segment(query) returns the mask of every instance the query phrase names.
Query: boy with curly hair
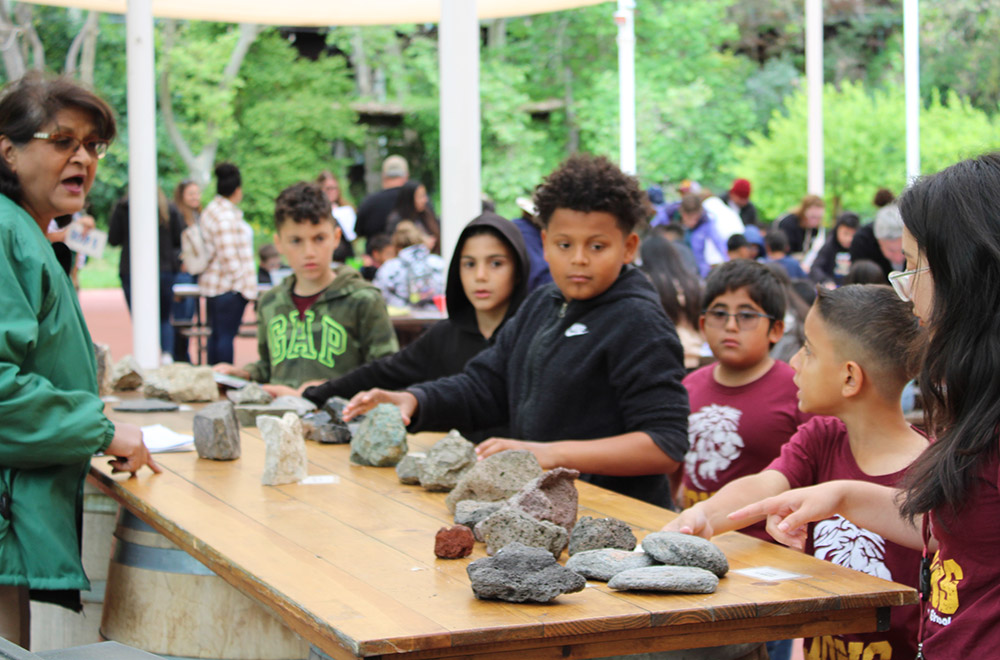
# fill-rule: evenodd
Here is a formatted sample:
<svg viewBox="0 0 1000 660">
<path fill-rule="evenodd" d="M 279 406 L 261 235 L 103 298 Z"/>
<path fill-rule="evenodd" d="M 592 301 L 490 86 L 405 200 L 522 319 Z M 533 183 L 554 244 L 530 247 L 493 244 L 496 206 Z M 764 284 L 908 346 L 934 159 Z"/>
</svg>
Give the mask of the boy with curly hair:
<svg viewBox="0 0 1000 660">
<path fill-rule="evenodd" d="M 490 438 L 477 446 L 480 458 L 508 449 L 526 449 L 535 454 L 543 468 L 563 467 L 579 469 L 587 481 L 664 507 L 672 504 L 666 474 L 675 471 L 687 449 L 688 398 L 681 381 L 685 373 L 680 342 L 651 284 L 641 272 L 630 265 L 640 242 L 634 228 L 651 214 L 638 183 L 605 158 L 580 155 L 569 158 L 536 189 L 535 200 L 543 227 L 543 248 L 554 282 L 535 290 L 497 336 L 495 344 L 468 363 L 462 373 L 414 386 L 400 393 L 374 389 L 355 396 L 345 410 L 345 420 L 384 402 L 396 403 L 412 431 L 509 425 L 512 438 Z"/>
<path fill-rule="evenodd" d="M 398 343 L 380 292 L 348 266 L 331 267 L 333 253 L 341 240 L 341 231 L 331 215 L 329 200 L 317 184 L 302 182 L 288 187 L 279 194 L 275 208 L 275 245 L 292 270 L 292 274 L 261 296 L 258 308 L 258 360 L 240 369 L 230 364 L 217 364 L 216 371 L 260 382 L 296 387 L 308 381 L 324 380 L 342 375 L 361 365 L 397 352 Z"/>
</svg>

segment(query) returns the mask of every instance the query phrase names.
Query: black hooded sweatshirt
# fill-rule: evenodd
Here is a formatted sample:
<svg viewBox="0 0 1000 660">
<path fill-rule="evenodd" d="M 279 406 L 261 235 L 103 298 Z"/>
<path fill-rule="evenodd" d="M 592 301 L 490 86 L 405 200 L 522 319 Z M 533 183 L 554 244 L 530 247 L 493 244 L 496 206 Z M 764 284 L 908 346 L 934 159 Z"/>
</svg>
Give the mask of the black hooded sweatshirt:
<svg viewBox="0 0 1000 660">
<path fill-rule="evenodd" d="M 503 326 L 515 313 L 526 295 L 530 265 L 523 237 L 514 223 L 493 213 L 487 212 L 471 221 L 461 233 L 449 267 L 446 291 L 448 318 L 435 324 L 413 342 L 397 353 L 364 365 L 339 378 L 305 390 L 303 396 L 320 406 L 332 396 L 350 398 L 355 394 L 375 387 L 396 390 L 429 380 L 433 380 L 461 372 L 467 362 L 491 344 Z M 515 257 L 515 272 L 518 278 L 504 319 L 489 341 L 480 333 L 474 308 L 465 294 L 460 277 L 461 252 L 467 237 L 487 226 L 508 245 Z M 506 424 L 488 429 L 480 429 L 464 426 L 455 427 L 470 440 L 479 441 L 494 435 L 506 435 Z"/>
<path fill-rule="evenodd" d="M 664 453 L 681 463 L 688 448 L 688 397 L 682 382 L 685 372 L 680 341 L 651 284 L 639 270 L 627 265 L 608 290 L 589 300 L 567 302 L 554 283 L 535 290 L 514 317 L 499 331 L 495 344 L 475 357 L 460 374 L 411 387 L 419 405 L 409 431 L 479 428 L 508 423 L 511 437 L 531 441 L 586 440 L 638 431 L 647 433 Z M 591 483 L 664 507 L 672 505 L 668 480 L 663 473 L 629 477 L 582 475 Z"/>
</svg>

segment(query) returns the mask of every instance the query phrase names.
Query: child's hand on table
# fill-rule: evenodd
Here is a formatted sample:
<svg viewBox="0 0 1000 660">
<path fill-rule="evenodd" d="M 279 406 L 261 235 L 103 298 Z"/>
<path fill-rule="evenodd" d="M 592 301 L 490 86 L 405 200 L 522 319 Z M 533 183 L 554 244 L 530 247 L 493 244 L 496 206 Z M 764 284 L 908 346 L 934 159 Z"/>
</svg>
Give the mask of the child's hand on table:
<svg viewBox="0 0 1000 660">
<path fill-rule="evenodd" d="M 695 505 L 682 512 L 673 520 L 662 528 L 662 531 L 666 531 L 679 532 L 701 537 L 710 540 L 714 534 L 713 528 L 708 518 L 701 507 Z"/>
<path fill-rule="evenodd" d="M 391 403 L 399 408 L 404 425 L 409 425 L 418 405 L 416 397 L 407 391 L 396 392 L 376 388 L 355 395 L 344 408 L 342 415 L 345 422 L 352 420 L 356 416 L 367 413 L 380 403 Z"/>
<path fill-rule="evenodd" d="M 526 450 L 532 452 L 543 469 L 551 469 L 563 465 L 557 456 L 557 443 L 545 442 L 535 442 L 504 438 L 492 437 L 476 446 L 476 453 L 479 460 L 484 459 L 494 454 L 507 450 Z"/>
</svg>

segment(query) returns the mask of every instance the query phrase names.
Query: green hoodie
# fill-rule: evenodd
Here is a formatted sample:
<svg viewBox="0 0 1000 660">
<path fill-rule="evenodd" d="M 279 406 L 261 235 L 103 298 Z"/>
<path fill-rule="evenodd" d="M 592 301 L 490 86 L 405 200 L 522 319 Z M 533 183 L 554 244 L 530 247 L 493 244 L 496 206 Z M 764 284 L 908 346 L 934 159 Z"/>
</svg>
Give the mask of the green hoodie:
<svg viewBox="0 0 1000 660">
<path fill-rule="evenodd" d="M 98 395 L 93 345 L 70 280 L 57 261 L 50 243 L 30 216 L 9 198 L 0 195 L 0 356 L 0 585 L 28 585 L 34 590 L 66 590 L 90 588 L 81 564 L 79 531 L 82 509 L 82 488 L 92 454 L 107 447 L 114 435 L 114 426 L 103 414 L 103 403 Z"/>
<path fill-rule="evenodd" d="M 398 351 L 398 342 L 380 292 L 349 267 L 340 265 L 335 271 L 335 279 L 320 295 L 301 320 L 292 298 L 295 276 L 289 276 L 278 285 L 261 296 L 258 307 L 258 347 L 260 359 L 246 366 L 252 380 L 296 387 L 307 381 L 337 378 L 366 363 Z"/>
</svg>

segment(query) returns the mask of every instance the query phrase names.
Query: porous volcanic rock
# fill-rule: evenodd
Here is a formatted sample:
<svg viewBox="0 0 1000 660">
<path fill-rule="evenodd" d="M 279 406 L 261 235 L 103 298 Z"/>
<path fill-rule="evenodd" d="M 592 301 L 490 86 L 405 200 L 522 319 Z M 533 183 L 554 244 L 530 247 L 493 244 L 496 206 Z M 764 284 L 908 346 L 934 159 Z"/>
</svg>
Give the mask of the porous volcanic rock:
<svg viewBox="0 0 1000 660">
<path fill-rule="evenodd" d="M 549 602 L 561 594 L 581 591 L 586 585 L 586 580 L 581 576 L 559 565 L 550 553 L 540 548 L 528 547 L 516 542 L 505 547 L 494 556 L 480 559 L 470 563 L 467 570 L 475 596 L 480 599 L 493 599 L 514 602 Z"/>
<path fill-rule="evenodd" d="M 653 559 L 643 552 L 634 552 L 611 548 L 582 551 L 572 555 L 566 562 L 566 567 L 590 579 L 607 581 L 620 572 L 637 568 L 649 567 L 655 564 Z"/>
<path fill-rule="evenodd" d="M 454 513 L 456 504 L 464 500 L 491 501 L 504 501 L 519 492 L 524 485 L 542 475 L 542 469 L 533 453 L 525 450 L 507 450 L 490 456 L 478 462 L 461 478 L 456 486 L 445 499 L 450 512 Z"/>
<path fill-rule="evenodd" d="M 714 573 L 700 568 L 688 566 L 651 566 L 623 571 L 612 577 L 608 582 L 608 587 L 618 590 L 634 590 L 705 594 L 714 593 L 717 588 L 719 579 Z"/>
<path fill-rule="evenodd" d="M 685 566 L 702 568 L 720 577 L 724 576 L 729 570 L 728 560 L 723 552 L 712 542 L 696 536 L 675 532 L 656 532 L 647 535 L 642 542 L 642 549 L 660 563 L 673 566 Z"/>
<path fill-rule="evenodd" d="M 229 400 L 235 404 L 242 404 L 265 405 L 270 404 L 274 398 L 257 383 L 251 382 L 239 389 L 227 391 L 226 395 Z"/>
<path fill-rule="evenodd" d="M 396 473 L 401 483 L 411 485 L 416 485 L 420 484 L 419 468 L 426 456 L 424 452 L 412 452 L 403 457 L 395 467 Z"/>
<path fill-rule="evenodd" d="M 487 554 L 492 555 L 511 543 L 519 542 L 523 545 L 547 549 L 555 558 L 560 555 L 568 542 L 568 534 L 564 527 L 549 521 L 537 519 L 518 509 L 505 506 L 476 525 L 475 534 L 477 538 L 482 538 L 487 544 Z"/>
<path fill-rule="evenodd" d="M 507 505 L 520 510 L 537 519 L 552 522 L 563 527 L 568 533 L 572 531 L 575 524 L 578 510 L 578 494 L 574 482 L 580 475 L 579 470 L 558 467 L 546 472 L 526 485 L 516 494 L 509 499 Z"/>
<path fill-rule="evenodd" d="M 241 454 L 239 427 L 233 404 L 228 401 L 220 401 L 207 405 L 195 414 L 193 421 L 193 433 L 195 445 L 199 458 L 215 460 L 233 460 L 239 458 Z"/>
<path fill-rule="evenodd" d="M 351 440 L 350 461 L 360 465 L 379 467 L 393 467 L 407 454 L 406 430 L 399 409 L 392 404 L 384 403 L 378 405 L 367 414 L 358 431 Z"/>
<path fill-rule="evenodd" d="M 215 381 L 213 370 L 207 366 L 198 366 L 177 362 L 150 371 L 145 374 L 143 391 L 145 396 L 179 402 L 197 402 L 214 401 L 218 399 L 218 387 Z"/>
<path fill-rule="evenodd" d="M 352 434 L 346 423 L 338 418 L 334 419 L 324 409 L 318 412 L 309 413 L 302 417 L 304 438 L 324 444 L 346 444 L 350 442 Z"/>
<path fill-rule="evenodd" d="M 570 535 L 568 550 L 570 557 L 582 551 L 610 548 L 631 551 L 636 547 L 637 540 L 628 524 L 618 519 L 612 518 L 593 518 L 589 516 L 584 516 L 578 520 Z"/>
<path fill-rule="evenodd" d="M 450 491 L 455 487 L 462 475 L 473 467 L 477 462 L 474 445 L 459 434 L 458 430 L 453 430 L 432 446 L 419 466 L 419 479 L 421 486 L 430 491 Z"/>
<path fill-rule="evenodd" d="M 468 527 L 473 530 L 478 523 L 484 520 L 504 506 L 505 502 L 484 502 L 473 500 L 465 500 L 458 503 L 455 509 L 454 522 Z M 475 540 L 484 541 L 479 536 Z"/>
<path fill-rule="evenodd" d="M 258 416 L 257 423 L 266 446 L 265 463 L 262 479 L 263 485 L 277 485 L 299 482 L 307 476 L 307 461 L 305 443 L 299 417 L 294 413 L 288 412 L 281 418 L 264 415 Z"/>
<path fill-rule="evenodd" d="M 440 528 L 435 537 L 435 555 L 440 558 L 451 559 L 466 557 L 472 552 L 475 542 L 472 532 L 469 528 L 463 525 L 456 525 L 450 528 L 446 527 Z"/>
</svg>

